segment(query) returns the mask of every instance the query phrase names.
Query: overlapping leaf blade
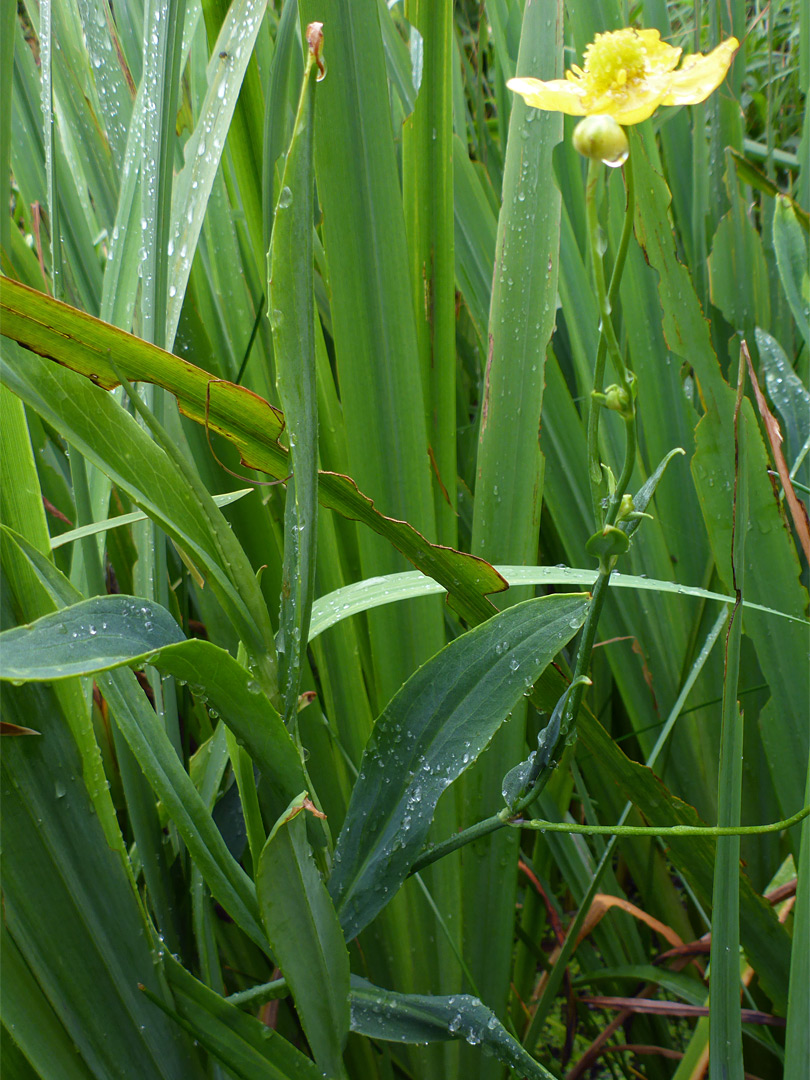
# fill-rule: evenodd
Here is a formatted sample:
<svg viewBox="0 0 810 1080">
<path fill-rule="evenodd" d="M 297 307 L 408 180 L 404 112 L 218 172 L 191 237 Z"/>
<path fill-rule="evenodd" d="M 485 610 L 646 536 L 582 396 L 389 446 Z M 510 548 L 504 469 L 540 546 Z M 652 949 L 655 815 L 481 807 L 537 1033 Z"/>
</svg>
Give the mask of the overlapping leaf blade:
<svg viewBox="0 0 810 1080">
<path fill-rule="evenodd" d="M 448 786 L 478 758 L 502 723 L 581 625 L 587 610 L 587 598 L 578 595 L 546 597 L 514 606 L 450 644 L 413 675 L 380 715 L 366 748 L 341 835 L 337 843 L 330 887 L 347 938 L 355 937 L 392 898 L 424 845 L 439 797 Z"/>
</svg>

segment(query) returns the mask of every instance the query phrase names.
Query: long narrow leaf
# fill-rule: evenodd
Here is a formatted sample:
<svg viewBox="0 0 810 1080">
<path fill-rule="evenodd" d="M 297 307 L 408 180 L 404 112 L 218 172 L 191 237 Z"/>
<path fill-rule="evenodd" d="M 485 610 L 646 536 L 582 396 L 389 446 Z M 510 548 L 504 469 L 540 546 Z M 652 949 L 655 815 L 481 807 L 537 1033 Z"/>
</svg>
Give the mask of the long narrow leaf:
<svg viewBox="0 0 810 1080">
<path fill-rule="evenodd" d="M 257 886 L 263 921 L 277 962 L 291 989 L 301 1021 L 316 1060 L 327 1077 L 344 1077 L 342 1055 L 349 1029 L 349 958 L 335 910 L 315 864 L 307 839 L 305 797 L 302 793 L 287 809 L 277 822 L 266 843 L 259 862 Z"/>
</svg>

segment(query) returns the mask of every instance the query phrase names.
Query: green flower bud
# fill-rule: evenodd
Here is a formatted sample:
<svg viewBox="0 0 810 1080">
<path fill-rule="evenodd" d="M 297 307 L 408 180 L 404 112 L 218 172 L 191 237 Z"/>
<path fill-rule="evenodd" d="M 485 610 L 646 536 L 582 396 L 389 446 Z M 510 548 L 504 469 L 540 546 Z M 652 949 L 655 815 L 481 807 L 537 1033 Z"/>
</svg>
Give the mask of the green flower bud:
<svg viewBox="0 0 810 1080">
<path fill-rule="evenodd" d="M 621 166 L 628 157 L 629 147 L 627 136 L 624 130 L 612 117 L 605 115 L 594 115 L 586 117 L 576 125 L 573 135 L 573 143 L 576 150 L 583 156 L 599 160 L 611 167 Z"/>
<path fill-rule="evenodd" d="M 626 415 L 631 404 L 629 396 L 625 390 L 616 384 L 614 384 L 606 388 L 605 393 L 605 406 L 610 409 Z"/>
</svg>

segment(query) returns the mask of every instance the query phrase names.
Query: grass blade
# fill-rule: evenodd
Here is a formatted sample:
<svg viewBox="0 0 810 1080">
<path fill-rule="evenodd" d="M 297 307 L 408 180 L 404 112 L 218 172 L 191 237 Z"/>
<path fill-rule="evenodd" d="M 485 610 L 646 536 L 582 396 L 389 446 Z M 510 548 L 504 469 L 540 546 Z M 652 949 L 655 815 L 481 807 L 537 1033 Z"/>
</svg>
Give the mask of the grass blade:
<svg viewBox="0 0 810 1080">
<path fill-rule="evenodd" d="M 270 833 L 259 861 L 257 887 L 264 925 L 276 960 L 291 989 L 302 1024 L 316 1060 L 325 1076 L 337 1078 L 346 1077 L 341 1059 L 349 1029 L 349 956 L 334 907 L 316 866 L 307 840 L 306 815 L 308 799 L 302 793 L 286 810 Z"/>
<path fill-rule="evenodd" d="M 207 987 L 188 972 L 173 957 L 166 955 L 164 959 L 165 970 L 174 996 L 177 1012 L 171 1012 L 196 1039 L 241 1080 L 322 1080 L 321 1070 L 283 1037 Z"/>
<path fill-rule="evenodd" d="M 739 886 L 740 836 L 718 837 L 714 876 L 711 957 L 709 1044 L 711 1080 L 741 1080 L 744 1074 L 740 1004 L 740 937 Z M 747 351 L 743 343 L 740 356 L 737 397 L 734 418 L 735 480 L 733 512 L 731 567 L 737 602 L 732 610 L 725 645 L 725 663 L 718 801 L 718 825 L 734 827 L 740 824 L 743 753 L 743 718 L 737 698 L 742 632 L 742 610 L 739 603 L 745 584 L 745 544 L 748 507 L 746 440 L 740 437 L 747 418 L 740 411 L 746 375 L 743 356 Z"/>
<path fill-rule="evenodd" d="M 546 349 L 554 327 L 560 235 L 560 195 L 551 181 L 552 150 L 562 135 L 562 115 L 529 109 L 522 100 L 512 101 L 503 185 L 503 201 L 498 226 L 477 464 L 471 551 L 495 562 L 536 563 L 543 484 L 543 460 L 537 440 L 543 401 Z M 464 913 L 464 932 L 479 993 L 500 1015 L 504 1009 L 509 982 L 508 970 L 514 918 L 514 877 L 503 868 L 517 864 L 517 838 L 499 835 L 484 841 L 478 858 L 465 865 L 462 893 L 473 900 Z M 525 6 L 516 71 L 544 79 L 562 76 L 563 6 L 560 0 L 545 0 Z M 499 735 L 495 748 L 464 784 L 461 797 L 473 818 L 484 817 L 499 794 L 504 771 L 524 756 L 525 711 L 520 711 L 512 724 Z M 502 72 L 510 70 L 500 56 Z"/>
<path fill-rule="evenodd" d="M 408 1043 L 418 1043 L 462 1039 L 473 1046 L 496 1058 L 530 1080 L 551 1080 L 552 1074 L 530 1056 L 505 1029 L 490 1010 L 476 998 L 466 994 L 435 996 L 398 994 L 375 986 L 363 979 L 353 978 L 351 994 L 351 1029 L 375 1039 Z"/>
<path fill-rule="evenodd" d="M 314 591 L 318 493 L 318 405 L 316 383 L 313 245 L 315 84 L 318 77 L 323 36 L 319 23 L 307 29 L 308 56 L 291 142 L 287 152 L 279 198 L 276 206 L 268 263 L 268 303 L 273 331 L 276 383 L 287 426 L 292 477 L 288 480 L 285 506 L 284 549 L 278 643 L 281 687 L 285 702 L 285 720 L 289 728 L 296 722 L 302 655 L 306 647 Z"/>
<path fill-rule="evenodd" d="M 420 33 L 424 44 L 421 84 L 412 115 L 406 120 L 403 133 L 403 181 L 405 214 L 410 250 L 410 275 L 414 299 L 418 349 L 424 395 L 427 432 L 435 474 L 433 491 L 439 541 L 454 547 L 457 543 L 456 494 L 456 404 L 455 365 L 449 362 L 455 351 L 455 319 L 452 94 L 453 3 L 430 0 L 412 0 L 406 11 L 413 28 Z"/>
</svg>

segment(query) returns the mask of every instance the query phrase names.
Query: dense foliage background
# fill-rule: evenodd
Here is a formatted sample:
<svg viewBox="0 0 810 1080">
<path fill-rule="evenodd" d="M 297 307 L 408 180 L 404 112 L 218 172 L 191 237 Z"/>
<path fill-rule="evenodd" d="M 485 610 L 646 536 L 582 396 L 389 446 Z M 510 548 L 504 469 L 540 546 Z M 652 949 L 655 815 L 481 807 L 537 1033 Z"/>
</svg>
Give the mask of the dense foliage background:
<svg viewBox="0 0 810 1080">
<path fill-rule="evenodd" d="M 0 467 L 3 754 L 2 1068 L 4 1077 L 483 1077 L 517 1076 L 808 1077 L 810 1064 L 810 825 L 749 831 L 790 818 L 809 802 L 807 491 L 810 483 L 810 286 L 808 282 L 810 15 L 807 3 L 524 0 L 378 2 L 374 0 L 6 0 L 0 28 L 0 173 L 12 179 L 0 225 L 2 332 Z M 597 570 L 585 546 L 595 527 L 586 437 L 600 322 L 588 265 L 584 162 L 571 147 L 572 118 L 531 110 L 505 88 L 513 74 L 560 77 L 598 32 L 630 25 L 657 27 L 669 43 L 703 53 L 733 33 L 743 43 L 724 84 L 701 106 L 663 110 L 631 131 L 635 227 L 612 309 L 622 351 L 638 382 L 638 445 L 630 491 L 637 494 L 676 447 L 609 591 L 575 739 L 549 740 Z M 597 203 L 608 275 L 622 242 L 627 170 L 603 170 Z M 509 828 L 503 778 L 535 749 L 546 763 L 542 793 Z M 598 455 L 618 473 L 624 448 L 619 417 L 604 413 Z M 432 862 L 423 850 L 503 811 L 492 830 Z M 306 25 L 322 21 L 325 73 L 307 59 Z M 746 835 L 715 837 L 717 822 Z"/>
</svg>

